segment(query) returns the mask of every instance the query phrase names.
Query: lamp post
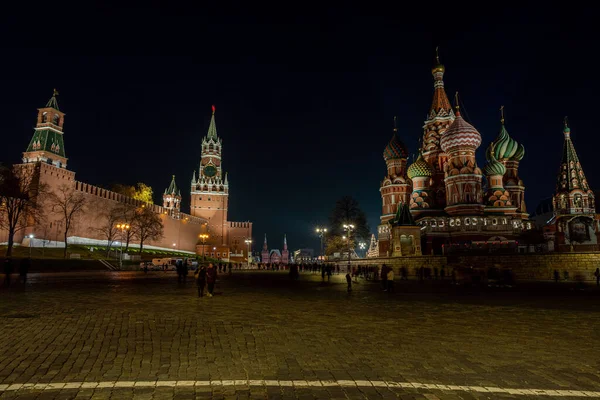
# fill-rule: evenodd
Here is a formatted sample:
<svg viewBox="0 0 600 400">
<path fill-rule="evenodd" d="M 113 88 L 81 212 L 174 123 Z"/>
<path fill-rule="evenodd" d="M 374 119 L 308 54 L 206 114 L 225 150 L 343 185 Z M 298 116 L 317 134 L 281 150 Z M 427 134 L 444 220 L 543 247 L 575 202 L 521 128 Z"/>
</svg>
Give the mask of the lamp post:
<svg viewBox="0 0 600 400">
<path fill-rule="evenodd" d="M 199 237 L 202 241 L 202 245 L 203 259 L 206 260 L 205 245 L 206 239 L 210 238 L 208 234 L 200 234 Z"/>
<path fill-rule="evenodd" d="M 351 269 L 351 255 L 350 251 L 351 243 L 351 234 L 355 227 L 351 224 L 346 224 L 342 226 L 347 233 L 348 247 L 348 262 L 347 271 L 349 272 Z"/>
<path fill-rule="evenodd" d="M 318 227 L 316 230 L 317 233 L 320 238 L 321 250 L 321 257 L 322 263 L 324 260 L 324 244 L 323 240 L 327 230 L 326 228 L 322 228 Z"/>
<path fill-rule="evenodd" d="M 245 242 L 247 245 L 247 259 L 248 269 L 250 269 L 250 248 L 252 241 L 251 239 L 246 239 Z"/>
<path fill-rule="evenodd" d="M 119 264 L 119 268 L 122 268 L 123 252 L 123 243 L 125 231 L 129 230 L 130 229 L 130 225 L 125 223 L 120 223 L 116 225 L 117 229 L 121 230 L 121 234 L 120 253 Z"/>
<path fill-rule="evenodd" d="M 32 254 L 32 241 L 34 237 L 33 233 L 32 235 L 31 233 L 29 236 L 30 241 L 29 239 L 29 258 L 31 258 Z"/>
<path fill-rule="evenodd" d="M 359 245 L 360 250 L 365 251 L 366 247 L 366 243 L 364 242 L 360 242 Z M 366 253 L 365 256 L 366 258 Z"/>
</svg>

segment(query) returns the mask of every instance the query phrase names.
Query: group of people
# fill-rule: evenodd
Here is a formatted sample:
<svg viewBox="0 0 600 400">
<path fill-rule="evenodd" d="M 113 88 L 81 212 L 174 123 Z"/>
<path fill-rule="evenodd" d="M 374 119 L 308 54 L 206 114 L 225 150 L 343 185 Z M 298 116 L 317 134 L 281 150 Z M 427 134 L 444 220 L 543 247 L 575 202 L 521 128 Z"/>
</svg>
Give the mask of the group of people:
<svg viewBox="0 0 600 400">
<path fill-rule="evenodd" d="M 217 274 L 217 268 L 212 264 L 214 263 L 210 263 L 206 266 L 202 263 L 196 270 L 194 275 L 198 291 L 198 296 L 203 297 L 205 289 L 207 289 L 206 297 L 212 297 L 214 292 L 214 287 L 216 282 Z"/>
<path fill-rule="evenodd" d="M 11 281 L 11 276 L 14 272 L 13 261 L 11 257 L 5 257 L 3 265 L 3 271 L 5 275 L 3 286 L 10 287 Z M 23 284 L 25 284 L 27 280 L 27 275 L 29 271 L 31 263 L 31 258 L 22 258 L 19 264 L 19 268 L 18 270 L 20 279 Z"/>
</svg>

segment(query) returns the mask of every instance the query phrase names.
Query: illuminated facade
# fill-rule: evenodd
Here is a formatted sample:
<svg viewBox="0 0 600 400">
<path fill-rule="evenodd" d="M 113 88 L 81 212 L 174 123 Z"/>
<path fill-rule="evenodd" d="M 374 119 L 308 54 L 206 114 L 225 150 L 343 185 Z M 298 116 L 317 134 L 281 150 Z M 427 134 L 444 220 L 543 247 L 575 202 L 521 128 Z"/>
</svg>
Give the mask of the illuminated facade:
<svg viewBox="0 0 600 400">
<path fill-rule="evenodd" d="M 524 148 L 508 135 L 502 114 L 499 136 L 487 147 L 486 157 L 487 163 L 482 170 L 477 164 L 476 153 L 483 140 L 478 130 L 464 119 L 458 106 L 453 110 L 446 94 L 443 81 L 445 68 L 436 56 L 436 64 L 432 70 L 434 85 L 433 101 L 423 128 L 422 144 L 417 159 L 407 167 L 407 149 L 400 139 L 395 126 L 392 139 L 385 148 L 383 156 L 387 167 L 387 174 L 381 185 L 382 208 L 381 223 L 378 228 L 378 251 L 380 256 L 392 256 L 443 253 L 466 247 L 515 244 L 523 231 L 532 227 L 527 215 L 524 198 L 525 187 L 518 174 L 519 161 L 524 157 Z M 411 224 L 419 229 L 420 243 L 417 243 L 417 235 L 412 236 L 414 245 L 409 246 L 410 236 L 400 232 L 400 226 L 405 232 Z M 401 216 L 404 208 L 410 211 L 413 221 Z M 400 241 L 397 235 L 404 235 Z"/>
</svg>

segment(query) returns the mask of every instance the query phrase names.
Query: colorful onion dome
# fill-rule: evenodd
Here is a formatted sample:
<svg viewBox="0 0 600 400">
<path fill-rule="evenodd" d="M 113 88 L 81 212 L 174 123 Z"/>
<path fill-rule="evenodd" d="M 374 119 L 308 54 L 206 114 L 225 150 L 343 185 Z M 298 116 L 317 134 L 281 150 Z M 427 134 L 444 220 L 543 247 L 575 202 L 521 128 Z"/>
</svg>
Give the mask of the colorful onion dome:
<svg viewBox="0 0 600 400">
<path fill-rule="evenodd" d="M 448 128 L 441 137 L 440 142 L 443 151 L 447 153 L 458 148 L 470 148 L 474 150 L 478 148 L 482 141 L 480 133 L 470 124 L 463 119 L 461 115 L 458 106 L 456 112 L 456 118 L 452 124 Z"/>
<path fill-rule="evenodd" d="M 496 153 L 496 145 L 493 141 L 488 147 L 486 154 L 486 158 L 488 162 L 484 168 L 483 171 L 486 176 L 499 175 L 504 175 L 506 171 L 506 167 L 502 163 L 498 161 L 495 155 Z"/>
<path fill-rule="evenodd" d="M 503 160 L 518 161 L 522 160 L 525 151 L 523 145 L 518 143 L 513 139 L 509 135 L 504 125 L 504 121 L 502 118 L 502 127 L 499 135 L 494 142 L 495 143 L 494 150 L 494 155 L 497 160 Z"/>
<path fill-rule="evenodd" d="M 408 151 L 405 145 L 399 139 L 397 135 L 397 121 L 395 116 L 394 121 L 393 135 L 390 141 L 384 150 L 383 155 L 385 161 L 392 159 L 396 159 L 407 158 Z"/>
<path fill-rule="evenodd" d="M 432 177 L 435 173 L 434 169 L 423 157 L 421 153 L 420 154 L 416 161 L 409 166 L 407 170 L 407 175 L 410 179 L 422 177 Z"/>
<path fill-rule="evenodd" d="M 408 154 L 406 146 L 399 140 L 395 132 L 392 138 L 386 147 L 383 153 L 384 160 L 407 158 L 407 154 Z"/>
</svg>

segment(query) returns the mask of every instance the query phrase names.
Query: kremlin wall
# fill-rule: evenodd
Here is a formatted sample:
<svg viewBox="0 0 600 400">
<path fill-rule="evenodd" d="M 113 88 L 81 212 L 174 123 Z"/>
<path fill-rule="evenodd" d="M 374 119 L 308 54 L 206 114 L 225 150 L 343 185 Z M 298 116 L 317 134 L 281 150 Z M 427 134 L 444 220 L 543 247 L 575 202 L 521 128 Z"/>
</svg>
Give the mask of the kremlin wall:
<svg viewBox="0 0 600 400">
<path fill-rule="evenodd" d="M 227 221 L 228 187 L 227 176 L 222 180 L 221 163 L 221 139 L 217 138 L 214 114 L 214 107 L 208 134 L 202 141 L 202 157 L 198 181 L 194 172 L 191 213 L 184 213 L 180 211 L 181 194 L 175 183 L 175 176 L 163 195 L 163 205 L 148 204 L 106 189 L 75 180 L 75 172 L 67 169 L 67 160 L 64 149 L 63 128 L 65 114 L 59 110 L 55 92 L 44 108 L 38 109 L 37 123 L 30 143 L 23 155 L 23 163 L 16 166 L 30 172 L 39 185 L 44 185 L 47 192 L 55 192 L 65 186 L 71 191 L 82 194 L 85 199 L 85 210 L 74 220 L 68 234 L 68 244 L 107 246 L 107 239 L 102 230 L 107 224 L 107 213 L 121 205 L 130 205 L 134 208 L 148 207 L 159 216 L 164 228 L 162 238 L 155 240 L 149 240 L 144 243 L 144 248 L 179 251 L 194 254 L 205 252 L 207 256 L 234 261 L 247 260 L 247 252 L 244 240 L 252 237 L 252 223 Z M 35 225 L 15 234 L 14 243 L 34 247 L 64 247 L 64 218 L 52 210 L 53 206 L 44 204 L 44 218 Z M 7 231 L 0 231 L 0 242 L 6 243 L 8 238 Z M 198 238 L 202 232 L 209 235 L 203 246 Z M 140 247 L 135 238 L 130 241 L 131 248 Z M 121 241 L 120 231 L 113 240 Z"/>
</svg>

